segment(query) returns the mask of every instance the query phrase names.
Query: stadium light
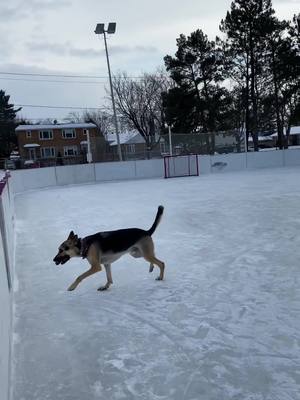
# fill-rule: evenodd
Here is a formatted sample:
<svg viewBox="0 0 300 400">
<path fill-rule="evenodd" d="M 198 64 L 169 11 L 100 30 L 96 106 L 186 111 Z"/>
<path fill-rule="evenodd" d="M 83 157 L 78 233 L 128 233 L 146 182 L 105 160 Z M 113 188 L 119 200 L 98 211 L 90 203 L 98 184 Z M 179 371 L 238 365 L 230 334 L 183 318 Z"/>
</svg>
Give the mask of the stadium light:
<svg viewBox="0 0 300 400">
<path fill-rule="evenodd" d="M 104 35 L 104 39 L 106 55 L 109 78 L 112 102 L 114 118 L 115 131 L 116 133 L 117 141 L 118 153 L 120 161 L 123 161 L 121 148 L 119 135 L 118 122 L 116 112 L 114 96 L 111 74 L 109 58 L 107 45 L 106 34 L 106 33 L 110 34 L 114 34 L 116 30 L 116 24 L 115 22 L 111 22 L 108 24 L 108 28 L 109 29 L 105 30 L 105 24 L 103 23 L 98 23 L 94 32 L 98 35 Z"/>
</svg>

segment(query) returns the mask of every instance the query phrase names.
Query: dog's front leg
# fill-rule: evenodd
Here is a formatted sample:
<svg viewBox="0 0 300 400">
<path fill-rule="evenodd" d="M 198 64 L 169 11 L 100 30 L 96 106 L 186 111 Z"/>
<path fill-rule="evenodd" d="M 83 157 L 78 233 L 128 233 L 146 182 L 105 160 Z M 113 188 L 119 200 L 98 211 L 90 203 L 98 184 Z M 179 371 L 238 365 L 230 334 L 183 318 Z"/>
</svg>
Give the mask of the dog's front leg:
<svg viewBox="0 0 300 400">
<path fill-rule="evenodd" d="M 103 291 L 108 289 L 113 282 L 112 278 L 111 269 L 111 264 L 104 264 L 104 265 L 106 272 L 107 282 L 104 286 L 100 286 L 98 289 L 99 291 Z"/>
<path fill-rule="evenodd" d="M 79 284 L 82 280 L 95 273 L 101 271 L 101 266 L 99 265 L 95 265 L 97 266 L 93 266 L 88 270 L 84 273 L 77 277 L 75 281 L 69 286 L 68 291 L 71 291 L 75 289 Z"/>
</svg>

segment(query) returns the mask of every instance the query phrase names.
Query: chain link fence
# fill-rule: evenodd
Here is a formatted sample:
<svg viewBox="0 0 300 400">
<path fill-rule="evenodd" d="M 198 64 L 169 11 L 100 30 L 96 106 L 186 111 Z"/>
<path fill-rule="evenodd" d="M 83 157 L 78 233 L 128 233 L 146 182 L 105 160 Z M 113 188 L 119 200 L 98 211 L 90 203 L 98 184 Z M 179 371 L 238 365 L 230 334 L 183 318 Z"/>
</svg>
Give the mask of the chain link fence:
<svg viewBox="0 0 300 400">
<path fill-rule="evenodd" d="M 178 155 L 199 154 L 199 155 L 235 153 L 244 152 L 244 139 L 239 129 L 230 131 L 213 133 L 196 133 L 192 134 L 180 133 L 172 133 L 171 137 L 172 155 Z M 169 134 L 158 137 L 153 137 L 153 143 L 151 147 L 147 148 L 146 144 L 140 140 L 136 142 L 129 140 L 121 145 L 122 156 L 125 161 L 161 158 L 171 153 Z M 87 163 L 86 149 L 78 154 L 71 156 L 54 157 L 48 158 L 24 159 L 15 156 L 8 159 L 0 159 L 0 169 L 13 169 L 36 168 L 57 166 L 79 164 L 83 164 Z M 91 138 L 90 146 L 93 162 L 108 162 L 119 161 L 117 145 L 109 143 L 102 137 Z M 57 148 L 56 154 L 60 153 Z"/>
</svg>

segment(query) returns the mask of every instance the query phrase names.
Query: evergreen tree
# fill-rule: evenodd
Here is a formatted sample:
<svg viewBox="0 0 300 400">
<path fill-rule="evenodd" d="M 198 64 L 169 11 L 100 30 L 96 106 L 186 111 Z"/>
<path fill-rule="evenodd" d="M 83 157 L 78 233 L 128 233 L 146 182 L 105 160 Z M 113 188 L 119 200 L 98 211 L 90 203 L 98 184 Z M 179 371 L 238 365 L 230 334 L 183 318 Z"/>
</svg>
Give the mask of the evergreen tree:
<svg viewBox="0 0 300 400">
<path fill-rule="evenodd" d="M 264 70 L 268 79 L 264 89 L 266 93 L 267 89 L 273 111 L 274 118 L 276 125 L 278 136 L 278 145 L 280 149 L 288 144 L 284 135 L 284 127 L 289 128 L 294 118 L 294 114 L 297 109 L 297 102 L 299 105 L 300 71 L 300 59 L 299 50 L 297 44 L 297 34 L 296 15 L 292 24 L 285 21 L 280 21 L 276 18 L 270 19 L 264 28 L 267 32 L 265 66 Z M 298 41 L 299 39 L 299 30 L 298 32 Z"/>
<path fill-rule="evenodd" d="M 206 35 L 199 28 L 188 37 L 181 35 L 177 40 L 177 51 L 174 57 L 167 55 L 164 59 L 166 67 L 169 72 L 171 77 L 176 82 L 176 87 L 172 89 L 165 95 L 164 102 L 166 109 L 167 118 L 171 118 L 167 122 L 172 124 L 176 133 L 184 128 L 186 132 L 202 131 L 211 133 L 211 152 L 214 152 L 214 133 L 218 128 L 218 117 L 219 109 L 217 106 L 223 103 L 219 101 L 224 95 L 224 91 L 219 85 L 222 79 L 220 71 L 221 59 L 219 52 L 214 41 L 209 41 Z"/>
<path fill-rule="evenodd" d="M 285 43 L 285 47 L 281 51 L 284 68 L 284 82 L 282 91 L 283 103 L 283 118 L 287 131 L 287 136 L 289 135 L 290 129 L 293 124 L 300 124 L 300 12 L 298 15 L 294 15 L 293 20 L 289 25 L 289 34 Z"/>
<path fill-rule="evenodd" d="M 9 156 L 12 149 L 17 143 L 17 140 L 15 132 L 16 122 L 16 116 L 17 112 L 22 108 L 14 109 L 14 105 L 9 103 L 10 96 L 5 94 L 6 91 L 0 90 L 0 157 L 5 157 Z"/>
<path fill-rule="evenodd" d="M 271 0 L 234 0 L 231 5 L 231 11 L 227 13 L 226 18 L 221 21 L 220 30 L 226 34 L 227 38 L 224 47 L 226 54 L 227 61 L 226 63 L 228 75 L 238 83 L 244 95 L 245 109 L 245 120 L 247 139 L 250 133 L 253 138 L 254 148 L 257 152 L 258 148 L 259 114 L 260 98 L 264 84 L 264 57 L 266 45 L 266 34 L 265 28 L 269 20 L 273 18 L 274 12 L 272 8 Z"/>
</svg>

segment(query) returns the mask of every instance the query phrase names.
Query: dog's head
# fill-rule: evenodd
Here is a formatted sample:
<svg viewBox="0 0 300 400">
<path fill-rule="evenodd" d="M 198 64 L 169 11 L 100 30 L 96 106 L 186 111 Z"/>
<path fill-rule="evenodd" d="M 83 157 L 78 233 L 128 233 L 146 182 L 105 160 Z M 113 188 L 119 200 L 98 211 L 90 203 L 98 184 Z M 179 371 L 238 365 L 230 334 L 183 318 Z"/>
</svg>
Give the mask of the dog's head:
<svg viewBox="0 0 300 400">
<path fill-rule="evenodd" d="M 75 257 L 80 255 L 80 250 L 78 246 L 79 240 L 77 235 L 75 235 L 73 231 L 71 231 L 68 237 L 59 247 L 57 255 L 54 257 L 53 261 L 54 261 L 56 265 L 65 264 L 70 258 Z"/>
</svg>

